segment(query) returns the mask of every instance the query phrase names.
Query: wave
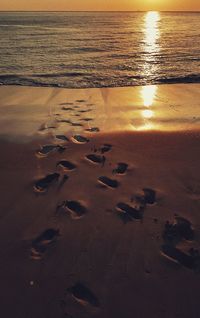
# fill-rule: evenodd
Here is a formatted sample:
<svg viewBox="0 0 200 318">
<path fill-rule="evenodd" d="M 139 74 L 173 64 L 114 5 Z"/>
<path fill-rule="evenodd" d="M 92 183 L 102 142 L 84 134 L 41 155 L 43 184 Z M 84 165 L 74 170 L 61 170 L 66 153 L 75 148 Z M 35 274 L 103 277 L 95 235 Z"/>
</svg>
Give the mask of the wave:
<svg viewBox="0 0 200 318">
<path fill-rule="evenodd" d="M 38 75 L 34 74 L 30 76 L 32 77 L 41 78 L 52 78 L 67 77 L 78 77 L 86 75 L 84 74 L 86 73 L 76 72 L 63 72 L 65 73 L 51 74 L 42 74 Z"/>
<path fill-rule="evenodd" d="M 85 47 L 79 47 L 81 48 L 74 48 L 70 50 L 70 51 L 74 53 L 78 53 L 83 52 L 88 53 L 92 52 L 91 53 L 95 52 L 93 53 L 98 52 L 96 53 L 100 52 L 104 52 L 107 50 L 102 48 Z"/>
<path fill-rule="evenodd" d="M 10 74 L 0 75 L 0 85 L 14 85 L 27 86 L 50 87 L 77 88 L 91 88 L 114 87 L 139 86 L 146 85 L 171 84 L 198 83 L 200 83 L 200 74 L 191 74 L 186 76 L 174 77 L 173 76 L 169 77 L 148 79 L 141 75 L 129 76 L 128 75 L 119 77 L 120 76 L 113 76 L 113 78 L 109 78 L 101 76 L 96 76 L 93 74 L 88 74 L 81 72 L 63 72 L 65 73 L 51 74 L 33 74 L 25 76 L 23 75 L 16 75 Z"/>
<path fill-rule="evenodd" d="M 173 83 L 200 83 L 200 74 L 189 74 L 191 75 L 176 77 L 170 77 L 162 78 L 158 79 L 159 83 L 164 83 L 168 84 Z"/>
<path fill-rule="evenodd" d="M 13 80 L 17 79 L 20 80 L 24 80 L 28 79 L 29 80 L 32 78 L 53 78 L 68 77 L 72 77 L 83 76 L 86 74 L 82 72 L 64 72 L 62 73 L 55 73 L 33 74 L 29 74 L 25 76 L 20 74 L 17 75 L 13 74 L 8 74 L 0 75 L 0 81 L 9 80 Z"/>
</svg>

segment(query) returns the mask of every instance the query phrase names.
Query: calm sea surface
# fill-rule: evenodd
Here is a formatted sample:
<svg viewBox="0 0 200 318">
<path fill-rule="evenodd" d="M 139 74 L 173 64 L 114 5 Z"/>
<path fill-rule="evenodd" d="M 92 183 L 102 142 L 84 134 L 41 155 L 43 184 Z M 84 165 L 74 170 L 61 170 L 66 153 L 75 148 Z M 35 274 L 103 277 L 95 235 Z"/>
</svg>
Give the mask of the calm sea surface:
<svg viewBox="0 0 200 318">
<path fill-rule="evenodd" d="M 154 12 L 82 13 L 78 12 L 48 13 L 16 13 L 0 13 L 0 83 L 39 86 L 57 86 L 73 88 L 86 87 L 126 86 L 163 83 L 200 82 L 200 13 L 162 13 Z"/>
</svg>

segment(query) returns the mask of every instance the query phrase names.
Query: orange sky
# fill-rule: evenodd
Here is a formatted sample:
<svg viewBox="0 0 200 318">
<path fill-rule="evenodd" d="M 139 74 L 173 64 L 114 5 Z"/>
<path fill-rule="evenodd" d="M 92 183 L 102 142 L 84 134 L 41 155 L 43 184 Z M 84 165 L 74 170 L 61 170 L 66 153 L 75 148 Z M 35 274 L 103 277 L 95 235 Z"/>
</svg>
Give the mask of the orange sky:
<svg viewBox="0 0 200 318">
<path fill-rule="evenodd" d="M 0 0 L 0 10 L 50 10 L 56 10 L 60 11 L 65 10 L 81 10 L 85 11 L 90 10 L 94 11 L 103 10 L 141 10 L 189 10 L 200 11 L 200 0 Z"/>
</svg>

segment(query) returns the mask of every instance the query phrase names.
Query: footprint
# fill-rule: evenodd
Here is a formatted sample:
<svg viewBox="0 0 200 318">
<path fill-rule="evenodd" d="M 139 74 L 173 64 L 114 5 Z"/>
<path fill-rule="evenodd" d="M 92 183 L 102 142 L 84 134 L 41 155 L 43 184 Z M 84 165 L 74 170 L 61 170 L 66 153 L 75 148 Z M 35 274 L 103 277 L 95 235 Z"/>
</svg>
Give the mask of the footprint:
<svg viewBox="0 0 200 318">
<path fill-rule="evenodd" d="M 62 160 L 58 162 L 56 166 L 60 166 L 64 169 L 62 170 L 70 171 L 76 169 L 76 165 L 66 160 Z"/>
<path fill-rule="evenodd" d="M 93 110 L 89 109 L 87 110 L 80 110 L 77 112 L 82 113 L 86 113 L 91 111 Z"/>
<path fill-rule="evenodd" d="M 75 127 L 82 127 L 84 126 L 80 123 L 77 123 L 71 122 L 71 125 Z"/>
<path fill-rule="evenodd" d="M 71 105 L 72 107 L 73 103 L 71 102 L 66 102 L 64 103 L 60 103 L 60 105 Z"/>
<path fill-rule="evenodd" d="M 174 223 L 166 222 L 165 227 L 163 233 L 163 237 L 164 243 L 161 247 L 161 254 L 173 261 L 179 264 L 188 268 L 200 271 L 200 255 L 197 249 L 191 248 L 189 249 L 188 254 L 175 246 L 183 240 L 190 241 L 194 240 L 194 232 L 192 228 L 191 223 L 186 219 L 176 215 Z"/>
<path fill-rule="evenodd" d="M 41 147 L 41 149 L 36 152 L 36 155 L 40 157 L 45 157 L 51 153 L 59 149 L 57 148 L 60 146 L 56 145 L 45 145 Z"/>
<path fill-rule="evenodd" d="M 94 120 L 93 118 L 82 118 L 81 121 L 85 121 L 88 122 Z"/>
<path fill-rule="evenodd" d="M 161 250 L 161 254 L 166 257 L 175 262 L 180 264 L 181 265 L 190 269 L 195 269 L 193 270 L 199 269 L 200 261 L 200 255 L 197 249 L 190 249 L 188 253 L 187 254 L 182 251 L 174 246 L 169 244 L 164 244 L 166 245 L 162 245 Z"/>
<path fill-rule="evenodd" d="M 86 131 L 91 132 L 100 132 L 100 129 L 97 127 L 94 127 L 86 129 Z"/>
<path fill-rule="evenodd" d="M 146 203 L 144 197 L 139 195 L 135 195 L 137 196 L 132 196 L 131 199 L 131 204 L 135 207 L 133 208 L 140 209 L 144 209 L 146 207 Z"/>
<path fill-rule="evenodd" d="M 88 141 L 90 140 L 85 137 L 80 135 L 76 135 L 72 137 L 72 141 L 76 143 L 84 144 L 90 142 Z"/>
<path fill-rule="evenodd" d="M 136 209 L 129 205 L 125 203 L 121 202 L 117 204 L 116 208 L 120 213 L 119 215 L 122 220 L 126 223 L 126 222 L 131 221 L 134 219 L 142 219 L 143 217 L 143 211 L 141 208 L 140 210 Z"/>
<path fill-rule="evenodd" d="M 34 190 L 41 193 L 46 192 L 51 185 L 59 180 L 60 174 L 58 173 L 54 173 L 50 174 L 43 178 L 37 181 L 34 186 Z"/>
<path fill-rule="evenodd" d="M 138 206 L 145 208 L 145 206 L 149 204 L 151 205 L 155 203 L 156 201 L 156 194 L 155 190 L 149 189 L 150 188 L 145 188 L 143 189 L 144 195 L 133 195 L 131 198 L 131 202 Z"/>
<path fill-rule="evenodd" d="M 119 186 L 119 182 L 117 180 L 111 179 L 105 176 L 102 176 L 98 178 L 98 181 L 105 186 L 113 189 L 118 187 Z"/>
<path fill-rule="evenodd" d="M 101 147 L 100 147 L 99 151 L 103 154 L 106 152 L 110 151 L 112 149 L 112 145 L 110 144 L 105 144 Z"/>
<path fill-rule="evenodd" d="M 81 103 L 83 103 L 87 101 L 83 99 L 78 99 L 80 100 L 76 100 L 76 102 Z"/>
<path fill-rule="evenodd" d="M 194 240 L 194 230 L 193 230 L 190 222 L 186 219 L 182 217 L 176 215 L 174 223 L 170 223 L 169 221 L 166 222 L 165 227 L 163 234 L 163 238 L 166 243 L 171 243 L 176 244 L 182 240 L 183 239 L 190 241 Z"/>
<path fill-rule="evenodd" d="M 62 107 L 62 110 L 67 111 L 73 111 L 73 108 L 71 107 Z"/>
<path fill-rule="evenodd" d="M 117 169 L 116 167 L 113 171 L 113 174 L 125 174 L 128 168 L 128 164 L 124 163 L 118 163 Z"/>
<path fill-rule="evenodd" d="M 72 123 L 71 120 L 67 119 L 57 119 L 57 122 L 64 123 L 72 124 L 70 123 Z"/>
<path fill-rule="evenodd" d="M 143 190 L 144 194 L 144 199 L 146 204 L 154 204 L 156 201 L 156 191 L 152 189 L 148 188 L 144 188 Z"/>
<path fill-rule="evenodd" d="M 90 154 L 86 156 L 86 159 L 93 163 L 98 164 L 102 164 L 103 167 L 104 165 L 106 160 L 105 156 L 98 155 L 92 154 Z"/>
<path fill-rule="evenodd" d="M 62 204 L 59 208 L 61 207 L 66 209 L 70 212 L 73 219 L 77 219 L 80 218 L 87 213 L 87 209 L 78 201 L 69 201 L 67 200 L 62 203 Z"/>
<path fill-rule="evenodd" d="M 73 286 L 67 289 L 67 290 L 73 297 L 76 301 L 85 306 L 88 305 L 95 307 L 99 307 L 99 301 L 92 291 L 87 287 L 81 283 L 78 283 Z"/>
<path fill-rule="evenodd" d="M 40 235 L 32 242 L 31 251 L 31 258 L 36 260 L 41 259 L 46 250 L 48 246 L 49 245 L 56 240 L 56 239 L 60 234 L 58 229 L 53 229 L 51 228 L 46 230 Z"/>
<path fill-rule="evenodd" d="M 70 140 L 64 135 L 56 135 L 56 138 L 63 141 L 67 142 Z"/>
</svg>

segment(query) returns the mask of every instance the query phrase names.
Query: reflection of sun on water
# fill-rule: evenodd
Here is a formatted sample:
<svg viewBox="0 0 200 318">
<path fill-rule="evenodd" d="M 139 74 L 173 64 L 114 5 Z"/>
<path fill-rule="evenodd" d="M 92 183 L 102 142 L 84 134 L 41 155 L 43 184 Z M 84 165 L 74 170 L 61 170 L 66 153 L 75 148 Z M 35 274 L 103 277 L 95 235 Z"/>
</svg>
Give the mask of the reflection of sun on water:
<svg viewBox="0 0 200 318">
<path fill-rule="evenodd" d="M 143 66 L 143 71 L 146 76 L 147 81 L 148 80 L 148 76 L 150 76 L 156 73 L 157 71 L 157 65 L 156 63 L 157 55 L 160 50 L 159 37 L 160 39 L 160 27 L 159 29 L 160 14 L 159 12 L 155 12 L 151 11 L 153 12 L 147 12 L 144 17 L 144 28 L 143 30 L 144 34 L 143 45 L 143 49 L 145 53 L 143 57 L 145 61 L 144 65 Z"/>
<path fill-rule="evenodd" d="M 160 35 L 160 32 L 158 27 L 158 23 L 160 20 L 160 16 L 159 12 L 155 12 L 151 11 L 153 12 L 148 12 L 145 17 L 145 28 L 144 33 L 145 31 L 145 42 L 146 48 L 148 51 L 149 52 L 153 52 L 157 47 L 156 41 L 157 41 Z"/>
</svg>

